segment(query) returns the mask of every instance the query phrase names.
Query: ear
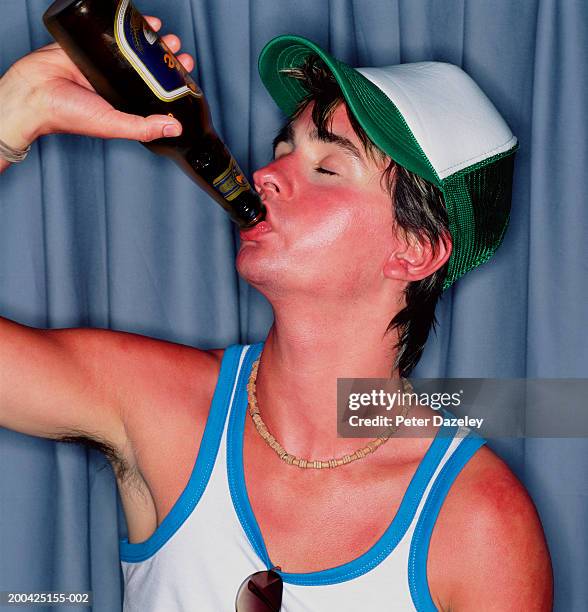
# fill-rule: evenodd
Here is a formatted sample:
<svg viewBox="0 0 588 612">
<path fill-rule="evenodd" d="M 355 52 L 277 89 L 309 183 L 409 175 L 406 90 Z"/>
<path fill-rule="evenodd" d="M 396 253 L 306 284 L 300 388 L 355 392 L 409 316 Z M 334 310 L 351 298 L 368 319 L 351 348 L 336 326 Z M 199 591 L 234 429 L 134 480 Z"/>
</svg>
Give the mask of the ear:
<svg viewBox="0 0 588 612">
<path fill-rule="evenodd" d="M 425 237 L 419 237 L 413 234 L 407 234 L 404 240 L 398 239 L 397 248 L 392 252 L 384 264 L 383 271 L 385 277 L 394 280 L 411 282 L 421 280 L 431 275 L 444 265 L 451 255 L 452 243 L 451 236 L 447 233 L 441 236 L 437 242 L 434 249 L 430 241 Z"/>
</svg>

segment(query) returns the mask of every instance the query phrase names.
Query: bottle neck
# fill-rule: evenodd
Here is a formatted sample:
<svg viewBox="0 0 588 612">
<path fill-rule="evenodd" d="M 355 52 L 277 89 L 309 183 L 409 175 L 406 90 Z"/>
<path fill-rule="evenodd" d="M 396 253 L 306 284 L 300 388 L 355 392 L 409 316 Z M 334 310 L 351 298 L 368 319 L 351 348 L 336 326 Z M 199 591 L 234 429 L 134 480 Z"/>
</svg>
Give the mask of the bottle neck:
<svg viewBox="0 0 588 612">
<path fill-rule="evenodd" d="M 267 211 L 256 191 L 252 187 L 250 189 L 240 194 L 234 201 L 234 206 L 236 217 L 232 216 L 233 220 L 242 228 L 249 228 L 265 220 Z"/>
</svg>

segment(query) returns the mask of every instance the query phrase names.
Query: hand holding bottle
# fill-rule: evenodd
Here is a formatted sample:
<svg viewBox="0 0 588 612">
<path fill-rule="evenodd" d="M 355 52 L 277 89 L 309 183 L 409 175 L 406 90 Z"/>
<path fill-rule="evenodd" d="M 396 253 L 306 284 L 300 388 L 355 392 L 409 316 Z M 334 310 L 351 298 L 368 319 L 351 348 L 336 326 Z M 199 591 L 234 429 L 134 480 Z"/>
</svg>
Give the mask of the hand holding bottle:
<svg viewBox="0 0 588 612">
<path fill-rule="evenodd" d="M 96 93 L 94 89 L 56 42 L 35 51 L 18 60 L 0 79 L 0 139 L 12 148 L 24 149 L 38 137 L 45 134 L 64 132 L 106 138 L 123 138 L 148 142 L 159 138 L 176 136 L 183 130 L 180 122 L 166 115 L 153 115 L 146 117 L 120 112 Z M 180 49 L 181 41 L 176 35 L 170 34 L 162 37 L 169 48 L 175 53 Z M 194 59 L 188 54 L 184 53 L 176 57 L 189 72 L 194 68 Z M 161 21 L 154 17 L 146 17 L 155 32 L 161 28 Z M 0 159 L 0 172 L 10 164 Z"/>
</svg>

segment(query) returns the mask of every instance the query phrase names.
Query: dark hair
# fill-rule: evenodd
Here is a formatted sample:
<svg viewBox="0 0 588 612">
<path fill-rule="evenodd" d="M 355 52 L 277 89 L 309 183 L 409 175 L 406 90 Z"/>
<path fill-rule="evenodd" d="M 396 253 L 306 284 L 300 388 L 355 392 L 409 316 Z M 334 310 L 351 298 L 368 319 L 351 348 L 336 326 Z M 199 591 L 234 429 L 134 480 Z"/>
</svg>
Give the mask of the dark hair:
<svg viewBox="0 0 588 612">
<path fill-rule="evenodd" d="M 442 193 L 438 188 L 414 173 L 397 164 L 371 141 L 347 106 L 340 88 L 332 74 L 317 54 L 310 54 L 299 68 L 283 70 L 289 77 L 299 80 L 308 93 L 300 102 L 289 120 L 287 126 L 301 115 L 306 107 L 313 101 L 312 118 L 320 136 L 327 134 L 333 114 L 340 103 L 344 103 L 352 128 L 360 140 L 368 157 L 374 161 L 383 163 L 390 160 L 383 173 L 382 178 L 394 204 L 394 214 L 398 226 L 418 239 L 429 241 L 435 252 L 439 241 L 449 234 L 448 220 Z M 398 368 L 401 376 L 408 376 L 419 361 L 430 331 L 436 327 L 435 308 L 442 291 L 448 265 L 447 263 L 423 280 L 410 282 L 405 289 L 406 306 L 396 314 L 386 329 L 385 333 L 397 328 L 399 340 L 395 347 L 397 352 L 394 368 Z"/>
</svg>

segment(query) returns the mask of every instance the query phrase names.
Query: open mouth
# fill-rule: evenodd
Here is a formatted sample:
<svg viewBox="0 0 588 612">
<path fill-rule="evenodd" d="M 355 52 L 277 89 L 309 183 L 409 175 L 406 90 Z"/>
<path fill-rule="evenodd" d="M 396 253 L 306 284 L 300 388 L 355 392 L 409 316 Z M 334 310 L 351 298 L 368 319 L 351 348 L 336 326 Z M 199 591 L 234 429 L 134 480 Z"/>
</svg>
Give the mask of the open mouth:
<svg viewBox="0 0 588 612">
<path fill-rule="evenodd" d="M 271 224 L 267 221 L 263 221 L 248 229 L 241 230 L 239 234 L 242 241 L 254 241 L 258 240 L 265 234 L 271 231 Z"/>
</svg>

